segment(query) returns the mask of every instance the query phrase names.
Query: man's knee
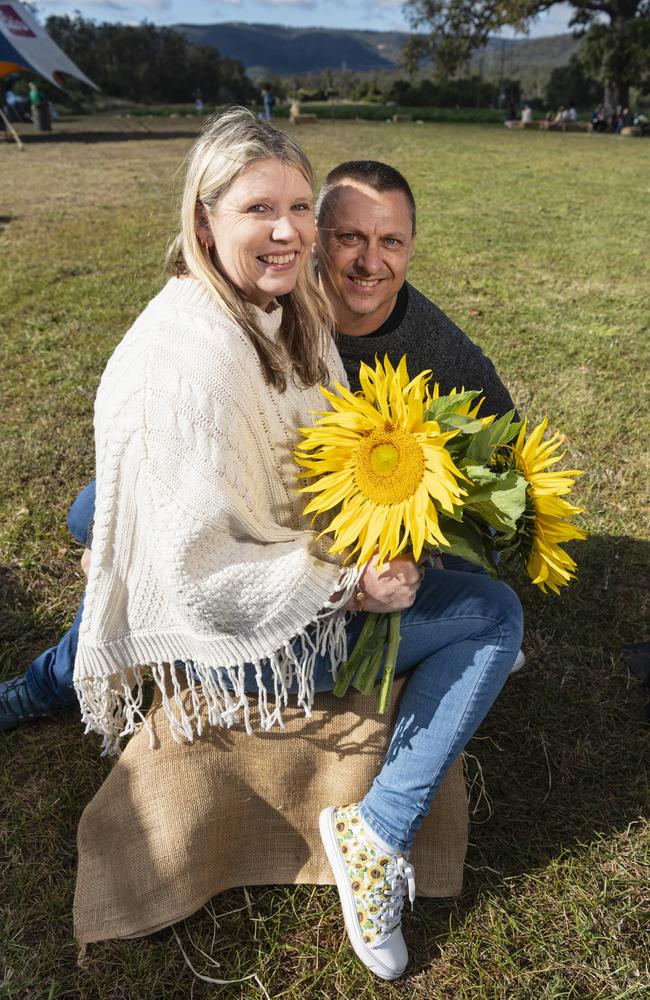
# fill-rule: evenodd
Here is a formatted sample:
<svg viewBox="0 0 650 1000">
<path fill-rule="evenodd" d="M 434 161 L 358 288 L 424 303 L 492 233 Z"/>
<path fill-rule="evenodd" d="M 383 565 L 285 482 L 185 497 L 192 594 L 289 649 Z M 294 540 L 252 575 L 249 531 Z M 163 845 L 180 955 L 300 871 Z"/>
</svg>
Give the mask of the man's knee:
<svg viewBox="0 0 650 1000">
<path fill-rule="evenodd" d="M 80 492 L 68 511 L 67 523 L 70 533 L 82 544 L 89 547 L 89 541 L 90 527 L 94 519 L 95 501 L 95 482 L 93 481 Z"/>
<path fill-rule="evenodd" d="M 519 633 L 519 643 L 523 634 L 523 610 L 519 597 L 511 587 L 501 581 L 490 581 L 492 588 L 492 598 L 495 608 L 499 613 L 500 620 L 508 625 L 511 631 Z"/>
<path fill-rule="evenodd" d="M 512 588 L 502 581 L 496 580 L 485 574 L 472 574 L 464 574 L 464 588 L 473 604 L 475 614 L 489 622 L 498 623 L 500 628 L 520 634 L 523 632 L 523 611 L 519 598 Z"/>
</svg>

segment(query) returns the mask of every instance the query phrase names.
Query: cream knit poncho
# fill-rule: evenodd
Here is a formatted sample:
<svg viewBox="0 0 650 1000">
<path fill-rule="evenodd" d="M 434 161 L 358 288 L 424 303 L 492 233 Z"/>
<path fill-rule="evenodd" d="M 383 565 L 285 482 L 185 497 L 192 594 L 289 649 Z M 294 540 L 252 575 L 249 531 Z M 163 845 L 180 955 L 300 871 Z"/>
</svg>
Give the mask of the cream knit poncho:
<svg viewBox="0 0 650 1000">
<path fill-rule="evenodd" d="M 141 720 L 143 670 L 149 668 L 162 693 L 164 706 L 174 737 L 200 735 L 198 687 L 202 687 L 211 724 L 231 726 L 240 716 L 251 733 L 248 699 L 244 687 L 244 664 L 254 664 L 257 680 L 265 663 L 271 666 L 275 698 L 271 706 L 260 683 L 258 700 L 263 728 L 279 723 L 291 681 L 298 680 L 298 702 L 309 716 L 313 699 L 313 668 L 317 652 L 329 656 L 334 675 L 346 656 L 345 615 L 341 609 L 354 589 L 358 574 L 334 561 L 302 515 L 304 499 L 295 495 L 297 470 L 292 457 L 300 426 L 313 422 L 312 411 L 327 408 L 318 386 L 304 390 L 289 380 L 284 394 L 266 385 L 256 354 L 242 331 L 222 313 L 211 295 L 196 279 L 172 279 L 144 310 L 115 351 L 103 374 L 95 406 L 97 493 L 91 564 L 75 667 L 75 684 L 86 728 L 103 733 L 105 751 L 114 752 Z M 282 310 L 267 314 L 258 310 L 257 317 L 267 337 L 276 338 Z M 332 381 L 348 382 L 333 344 L 325 359 Z M 180 690 L 186 676 L 191 690 L 189 714 L 183 706 Z"/>
</svg>

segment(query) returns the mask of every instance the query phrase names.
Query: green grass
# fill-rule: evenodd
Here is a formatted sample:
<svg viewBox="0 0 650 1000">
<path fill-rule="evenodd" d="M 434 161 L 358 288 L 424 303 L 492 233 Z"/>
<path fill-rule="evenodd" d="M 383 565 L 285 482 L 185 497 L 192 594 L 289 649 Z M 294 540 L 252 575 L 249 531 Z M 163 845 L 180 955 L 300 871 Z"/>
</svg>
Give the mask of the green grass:
<svg viewBox="0 0 650 1000">
<path fill-rule="evenodd" d="M 363 101 L 338 103 L 305 101 L 300 104 L 302 112 L 316 114 L 319 118 L 340 120 L 359 119 L 372 121 L 385 122 L 396 114 L 411 115 L 414 121 L 502 124 L 505 111 L 492 108 L 460 108 L 414 107 Z M 196 111 L 193 104 L 170 105 L 132 105 L 127 102 L 121 102 L 119 114 L 135 118 L 166 118 L 171 116 L 185 118 L 196 118 Z M 276 118 L 285 119 L 289 117 L 290 109 L 288 103 L 277 104 L 274 114 Z M 218 106 L 206 106 L 205 114 L 218 110 Z M 252 109 L 259 113 L 263 110 L 261 104 Z"/>
<path fill-rule="evenodd" d="M 319 102 L 302 102 L 301 111 L 308 113 L 315 113 L 319 118 L 340 120 L 359 119 L 386 123 L 394 115 L 411 115 L 414 121 L 435 122 L 482 123 L 494 124 L 503 122 L 503 111 L 491 108 L 461 108 L 415 107 L 371 102 L 343 103 Z M 277 110 L 280 115 L 287 113 L 287 109 L 282 107 Z"/>
<path fill-rule="evenodd" d="M 419 901 L 404 923 L 413 965 L 400 984 L 381 985 L 359 966 L 345 941 L 335 891 L 307 886 L 230 891 L 177 929 L 193 964 L 204 975 L 225 979 L 256 973 L 258 980 L 223 988 L 193 980 L 170 929 L 143 940 L 93 945 L 79 967 L 70 918 L 75 874 L 75 831 L 80 813 L 108 772 L 94 737 L 83 737 L 75 712 L 4 735 L 0 743 L 1 916 L 0 997 L 25 1000 L 67 997 L 112 1000 L 206 997 L 369 998 L 432 1000 L 616 1000 L 647 997 L 649 936 L 648 735 L 641 690 L 618 657 L 622 643 L 647 639 L 648 493 L 648 175 L 645 143 L 598 136 L 521 133 L 467 126 L 323 123 L 297 132 L 322 176 L 335 162 L 352 157 L 380 157 L 402 168 L 413 184 L 420 211 L 412 281 L 446 310 L 492 357 L 521 408 L 535 421 L 546 413 L 567 438 L 570 462 L 588 471 L 579 484 L 590 540 L 573 549 L 580 563 L 579 580 L 559 598 L 544 597 L 516 578 L 526 609 L 528 666 L 512 679 L 471 746 L 470 771 L 481 768 L 489 800 L 476 794 L 464 893 L 457 901 Z M 66 508 L 93 471 L 92 402 L 99 377 L 110 352 L 161 281 L 161 259 L 175 220 L 175 172 L 197 125 L 163 120 L 147 126 L 102 118 L 61 125 L 85 141 L 31 142 L 23 153 L 0 145 L 2 278 L 0 364 L 2 487 L 0 494 L 0 671 L 5 678 L 18 672 L 69 624 L 83 588 L 76 548 L 65 531 Z"/>
</svg>

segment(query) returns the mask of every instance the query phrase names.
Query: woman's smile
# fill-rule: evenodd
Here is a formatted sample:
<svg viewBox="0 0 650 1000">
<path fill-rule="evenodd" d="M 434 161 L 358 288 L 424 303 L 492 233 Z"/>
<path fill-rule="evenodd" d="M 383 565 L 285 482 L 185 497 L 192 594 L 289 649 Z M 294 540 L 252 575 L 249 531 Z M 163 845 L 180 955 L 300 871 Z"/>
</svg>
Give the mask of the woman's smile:
<svg viewBox="0 0 650 1000">
<path fill-rule="evenodd" d="M 310 183 L 297 167 L 273 158 L 253 162 L 245 168 L 208 213 L 208 220 L 214 244 L 215 259 L 219 267 L 246 299 L 265 310 L 278 297 L 292 292 L 302 269 L 309 260 L 315 236 L 312 193 Z"/>
<path fill-rule="evenodd" d="M 290 270 L 299 259 L 299 252 L 295 250 L 281 254 L 276 253 L 272 254 L 259 255 L 257 259 L 275 270 Z"/>
</svg>

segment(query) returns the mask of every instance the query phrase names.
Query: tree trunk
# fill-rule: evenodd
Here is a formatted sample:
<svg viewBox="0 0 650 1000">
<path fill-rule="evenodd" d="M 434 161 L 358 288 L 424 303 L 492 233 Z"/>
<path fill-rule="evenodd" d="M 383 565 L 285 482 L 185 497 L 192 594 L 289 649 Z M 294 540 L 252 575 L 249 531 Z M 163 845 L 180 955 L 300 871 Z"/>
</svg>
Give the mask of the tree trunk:
<svg viewBox="0 0 650 1000">
<path fill-rule="evenodd" d="M 605 93 L 605 106 L 615 111 L 617 107 L 626 108 L 629 103 L 630 71 L 628 64 L 629 55 L 626 37 L 626 26 L 629 27 L 629 22 L 619 9 L 610 18 L 611 30 L 612 34 L 606 66 Z"/>
<path fill-rule="evenodd" d="M 619 105 L 623 108 L 628 107 L 629 103 L 629 84 L 623 81 L 619 79 L 610 79 L 605 82 L 604 89 L 604 103 L 606 111 L 610 113 L 614 112 Z"/>
</svg>

